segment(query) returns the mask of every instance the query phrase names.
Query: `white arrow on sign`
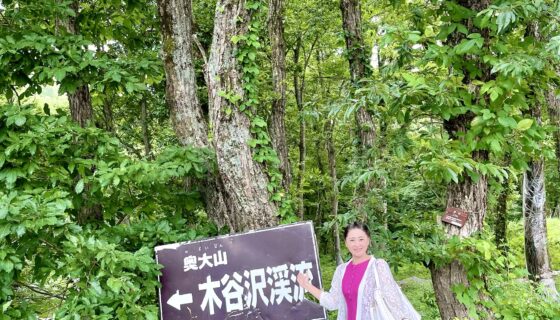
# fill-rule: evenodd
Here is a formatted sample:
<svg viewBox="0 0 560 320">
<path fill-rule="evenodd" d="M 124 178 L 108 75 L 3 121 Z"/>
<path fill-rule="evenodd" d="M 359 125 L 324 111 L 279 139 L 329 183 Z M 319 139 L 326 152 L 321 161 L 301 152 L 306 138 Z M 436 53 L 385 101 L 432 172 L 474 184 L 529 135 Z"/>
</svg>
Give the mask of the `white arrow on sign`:
<svg viewBox="0 0 560 320">
<path fill-rule="evenodd" d="M 167 302 L 170 305 L 178 310 L 181 310 L 181 305 L 186 304 L 192 303 L 193 301 L 192 294 L 179 294 L 179 290 L 177 290 L 176 293 L 171 296 Z"/>
</svg>

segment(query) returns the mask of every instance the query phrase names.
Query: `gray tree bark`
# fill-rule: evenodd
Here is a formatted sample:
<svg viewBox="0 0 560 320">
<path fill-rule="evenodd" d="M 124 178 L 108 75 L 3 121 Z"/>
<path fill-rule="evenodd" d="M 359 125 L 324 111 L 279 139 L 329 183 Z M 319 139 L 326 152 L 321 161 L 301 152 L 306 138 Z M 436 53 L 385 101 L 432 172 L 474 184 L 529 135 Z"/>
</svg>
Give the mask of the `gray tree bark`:
<svg viewBox="0 0 560 320">
<path fill-rule="evenodd" d="M 342 25 L 345 37 L 346 46 L 352 84 L 357 88 L 360 86 L 360 81 L 364 79 L 370 72 L 368 65 L 368 52 L 364 41 L 362 35 L 360 0 L 340 0 L 340 8 L 342 15 Z M 358 155 L 363 161 L 364 168 L 371 168 L 373 165 L 373 160 L 370 155 L 376 139 L 376 129 L 374 120 L 371 114 L 363 106 L 359 106 L 354 114 L 357 130 L 357 136 L 359 143 Z M 367 199 L 369 191 L 374 188 L 376 181 L 370 180 L 357 189 L 353 203 L 354 209 L 361 215 L 367 215 L 364 209 Z"/>
<path fill-rule="evenodd" d="M 344 31 L 351 78 L 352 82 L 357 86 L 359 81 L 366 77 L 369 73 L 366 47 L 362 36 L 361 25 L 361 12 L 359 0 L 340 0 L 340 8 L 342 13 L 343 31 Z M 355 115 L 358 128 L 358 137 L 360 142 L 362 154 L 365 154 L 374 144 L 376 137 L 375 126 L 372 116 L 361 106 L 357 111 Z"/>
<path fill-rule="evenodd" d="M 280 163 L 280 170 L 283 176 L 283 186 L 287 191 L 292 181 L 291 170 L 288 155 L 288 149 L 286 140 L 285 117 L 286 95 L 286 78 L 284 28 L 283 24 L 284 0 L 269 0 L 268 30 L 271 43 L 272 55 L 271 59 L 272 63 L 272 77 L 274 93 L 272 105 L 271 117 L 269 122 L 270 128 L 270 133 L 273 146 L 277 153 Z"/>
<path fill-rule="evenodd" d="M 529 170 L 524 173 L 523 190 L 523 210 L 525 222 L 525 252 L 527 268 L 531 279 L 538 282 L 544 286 L 551 295 L 558 297 L 558 293 L 556 289 L 550 265 L 550 261 L 547 244 L 547 233 L 545 209 L 546 195 L 545 189 L 544 160 L 542 157 L 531 161 L 529 164 Z"/>
<path fill-rule="evenodd" d="M 454 207 L 459 208 L 467 212 L 469 216 L 464 226 L 460 228 L 449 224 L 442 225 L 448 236 L 468 237 L 482 229 L 487 210 L 487 192 L 488 186 L 486 177 L 481 175 L 478 181 L 472 181 L 468 175 L 464 174 L 460 179 L 459 183 L 449 185 L 447 192 L 447 207 Z M 469 285 L 465 269 L 457 259 L 448 264 L 437 267 L 433 263 L 429 265 L 437 303 L 442 319 L 452 319 L 456 317 L 460 319 L 469 318 L 467 309 L 457 298 L 451 289 L 457 284 Z M 473 114 L 466 113 L 444 121 L 444 128 L 452 140 L 460 140 L 460 133 L 466 132 L 473 118 Z M 461 0 L 458 4 L 477 12 L 489 6 L 489 0 Z M 467 84 L 474 80 L 487 81 L 491 79 L 490 67 L 480 62 L 476 62 L 481 72 L 475 80 L 467 76 L 462 80 Z M 457 45 L 465 36 L 455 31 L 447 42 L 452 45 Z M 488 39 L 487 31 L 476 30 L 471 20 L 461 22 L 468 27 L 470 32 L 479 32 Z M 472 153 L 472 158 L 478 161 L 486 161 L 488 157 L 486 152 L 481 151 Z M 464 74 L 469 75 L 468 71 L 464 69 Z M 476 307 L 484 309 L 481 305 Z"/>
<path fill-rule="evenodd" d="M 163 42 L 163 57 L 166 74 L 166 100 L 171 112 L 171 120 L 177 137 L 183 145 L 192 145 L 196 147 L 208 147 L 208 127 L 202 110 L 199 103 L 193 57 L 192 20 L 191 0 L 159 0 L 158 4 L 161 23 Z"/>
<path fill-rule="evenodd" d="M 560 98 L 555 93 L 555 88 L 550 88 L 550 90 L 547 98 L 548 104 L 548 113 L 550 117 L 550 121 L 551 121 L 555 128 L 553 135 L 554 139 L 556 159 L 557 159 L 557 169 L 560 173 Z"/>
<path fill-rule="evenodd" d="M 548 113 L 552 124 L 555 128 L 553 135 L 555 147 L 555 151 L 557 162 L 557 170 L 560 174 L 560 97 L 555 94 L 555 88 L 551 87 L 547 98 L 548 104 Z M 555 216 L 560 218 L 560 199 L 555 199 L 556 204 L 552 207 L 554 207 L 551 217 Z"/>
<path fill-rule="evenodd" d="M 250 19 L 244 1 L 238 0 L 217 0 L 213 36 L 210 55 L 208 61 L 208 80 L 210 119 L 212 127 L 213 144 L 216 152 L 219 173 L 222 179 L 224 190 L 227 195 L 227 203 L 231 210 L 232 224 L 235 230 L 245 230 L 276 225 L 278 221 L 276 208 L 270 201 L 267 189 L 268 179 L 261 165 L 254 161 L 248 141 L 251 137 L 250 130 L 250 122 L 248 116 L 235 105 L 226 99 L 222 93 L 238 95 L 243 98 L 244 94 L 241 81 L 242 73 L 238 65 L 235 53 L 238 46 L 231 41 L 233 36 L 245 34 Z"/>
<path fill-rule="evenodd" d="M 305 82 L 305 69 L 295 68 L 298 69 L 294 71 L 293 80 L 294 89 L 299 118 L 299 135 L 298 148 L 299 152 L 297 188 L 298 194 L 298 215 L 301 221 L 304 219 L 303 182 L 304 182 L 306 150 L 305 131 L 306 127 L 304 114 L 303 93 Z M 301 35 L 298 35 L 294 49 L 294 56 L 293 54 L 294 65 L 299 66 L 300 54 L 302 43 Z M 302 70 L 300 75 L 297 70 Z M 300 84 L 300 77 L 302 83 Z"/>
<path fill-rule="evenodd" d="M 544 170 L 546 165 L 544 159 L 541 155 L 540 157 L 533 159 L 529 162 L 528 169 L 524 174 L 523 183 L 523 207 L 525 239 L 525 253 L 527 269 L 532 280 L 538 282 L 544 286 L 549 294 L 558 298 L 558 294 L 550 265 L 550 258 L 548 253 L 547 238 L 546 213 L 545 208 L 546 201 L 545 178 Z M 536 104 L 531 111 L 532 115 L 538 124 L 541 124 L 541 104 Z"/>
<path fill-rule="evenodd" d="M 484 219 L 487 207 L 487 178 L 482 175 L 477 182 L 473 182 L 470 178 L 464 176 L 464 181 L 457 184 L 453 184 L 448 187 L 447 207 L 453 207 L 460 208 L 469 213 L 468 219 L 465 225 L 461 228 L 448 224 L 444 224 L 443 227 L 447 235 L 452 236 L 467 237 L 476 232 L 482 229 Z M 452 319 L 456 317 L 461 319 L 468 318 L 468 311 L 466 307 L 458 301 L 452 290 L 453 286 L 458 284 L 469 285 L 465 269 L 459 261 L 455 260 L 449 264 L 437 268 L 433 264 L 429 266 L 432 278 L 436 300 L 442 319 Z"/>
<path fill-rule="evenodd" d="M 524 173 L 523 186 L 523 205 L 525 240 L 525 253 L 527 268 L 530 278 L 544 286 L 548 294 L 557 298 L 560 297 L 556 289 L 550 265 L 550 260 L 548 252 L 547 241 L 546 212 L 545 206 L 546 202 L 545 177 L 544 173 L 545 165 L 544 157 L 539 156 L 530 160 L 528 166 L 528 170 Z M 530 110 L 532 118 L 540 125 L 542 124 L 542 106 L 539 101 Z M 537 39 L 541 38 L 537 23 L 536 22 L 529 25 L 526 32 Z M 536 93 L 539 88 L 535 88 Z"/>
<path fill-rule="evenodd" d="M 191 145 L 197 147 L 213 148 L 208 140 L 208 127 L 197 96 L 196 76 L 193 62 L 192 15 L 191 0 L 159 0 L 158 4 L 161 23 L 163 42 L 163 57 L 166 76 L 166 100 L 171 111 L 171 115 L 174 131 L 182 145 Z M 204 181 L 187 181 L 188 187 L 197 184 L 201 185 L 201 191 L 205 200 L 207 214 L 219 225 L 228 225 L 231 230 L 235 231 L 237 226 L 235 225 L 225 199 L 222 182 L 219 175 L 209 174 Z"/>
</svg>

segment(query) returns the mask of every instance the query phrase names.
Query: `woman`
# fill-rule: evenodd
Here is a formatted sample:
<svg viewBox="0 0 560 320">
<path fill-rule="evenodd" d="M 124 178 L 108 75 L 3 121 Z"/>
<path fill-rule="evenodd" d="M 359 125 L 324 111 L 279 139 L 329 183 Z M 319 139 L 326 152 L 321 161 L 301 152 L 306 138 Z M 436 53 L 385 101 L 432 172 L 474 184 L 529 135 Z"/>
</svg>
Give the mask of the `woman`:
<svg viewBox="0 0 560 320">
<path fill-rule="evenodd" d="M 386 261 L 382 259 L 376 259 L 367 253 L 370 241 L 369 229 L 365 224 L 354 222 L 345 228 L 344 233 L 345 243 L 352 256 L 350 261 L 338 266 L 334 274 L 329 292 L 323 291 L 312 284 L 306 274 L 298 273 L 297 280 L 299 285 L 309 292 L 319 300 L 321 305 L 330 310 L 338 309 L 338 320 L 378 320 L 372 318 L 372 311 L 375 307 L 374 296 L 374 290 L 379 286 L 391 313 L 395 319 L 408 319 L 413 320 L 420 319 L 419 315 L 414 309 L 408 300 L 402 293 L 393 277 Z M 379 278 L 379 285 L 375 280 L 375 267 Z"/>
</svg>

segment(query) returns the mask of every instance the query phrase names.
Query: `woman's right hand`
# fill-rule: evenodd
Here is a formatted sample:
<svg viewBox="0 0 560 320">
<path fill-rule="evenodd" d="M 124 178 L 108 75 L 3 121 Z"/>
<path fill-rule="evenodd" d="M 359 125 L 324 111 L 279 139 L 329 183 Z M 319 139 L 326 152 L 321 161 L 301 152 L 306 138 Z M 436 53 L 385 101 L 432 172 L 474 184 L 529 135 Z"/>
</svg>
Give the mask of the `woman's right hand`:
<svg viewBox="0 0 560 320">
<path fill-rule="evenodd" d="M 300 272 L 297 276 L 297 281 L 300 286 L 307 291 L 313 295 L 316 299 L 320 300 L 321 298 L 322 290 L 316 287 L 311 283 L 311 279 L 309 275 L 310 274 L 302 273 Z"/>
<path fill-rule="evenodd" d="M 309 287 L 311 284 L 311 282 L 309 277 L 307 274 L 299 272 L 297 276 L 297 281 L 300 286 L 305 289 L 309 291 Z"/>
</svg>

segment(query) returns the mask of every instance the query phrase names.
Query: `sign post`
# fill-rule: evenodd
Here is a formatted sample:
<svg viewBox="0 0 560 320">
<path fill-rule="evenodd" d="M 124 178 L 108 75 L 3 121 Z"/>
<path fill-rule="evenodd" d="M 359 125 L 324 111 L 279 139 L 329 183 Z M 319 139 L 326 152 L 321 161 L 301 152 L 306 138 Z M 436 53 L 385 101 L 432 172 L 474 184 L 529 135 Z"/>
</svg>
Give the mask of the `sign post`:
<svg viewBox="0 0 560 320">
<path fill-rule="evenodd" d="M 446 211 L 441 220 L 449 224 L 462 228 L 466 222 L 468 218 L 468 212 L 462 209 L 458 208 L 448 207 Z"/>
<path fill-rule="evenodd" d="M 164 266 L 159 277 L 161 285 L 159 293 L 161 320 L 195 319 L 199 320 L 228 319 L 243 319 L 292 320 L 296 319 L 315 320 L 326 319 L 325 310 L 319 305 L 304 298 L 304 289 L 297 284 L 296 277 L 299 272 L 308 273 L 316 287 L 322 287 L 318 260 L 316 240 L 311 222 L 305 222 L 197 241 L 163 245 L 155 248 L 156 261 Z"/>
</svg>

